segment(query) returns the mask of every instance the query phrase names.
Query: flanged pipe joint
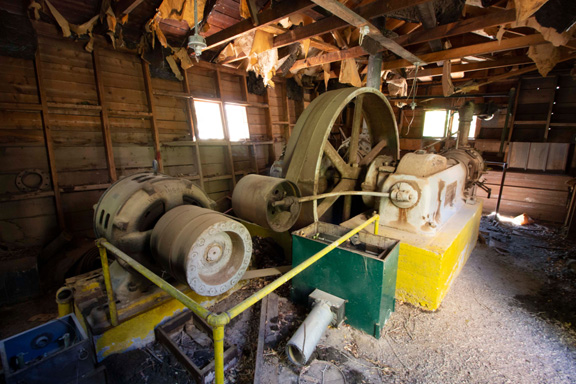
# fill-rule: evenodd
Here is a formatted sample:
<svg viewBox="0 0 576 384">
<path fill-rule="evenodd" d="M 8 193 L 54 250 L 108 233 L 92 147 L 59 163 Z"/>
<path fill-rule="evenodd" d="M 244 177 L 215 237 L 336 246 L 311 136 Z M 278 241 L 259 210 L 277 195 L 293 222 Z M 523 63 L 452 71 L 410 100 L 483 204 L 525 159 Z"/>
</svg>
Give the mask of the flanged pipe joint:
<svg viewBox="0 0 576 384">
<path fill-rule="evenodd" d="M 313 309 L 286 345 L 286 353 L 289 359 L 295 364 L 301 366 L 306 364 L 315 350 L 318 343 L 325 332 L 329 325 L 338 326 L 344 321 L 345 300 L 332 295 L 318 289 L 316 289 L 309 295 L 309 301 L 313 303 Z"/>
</svg>

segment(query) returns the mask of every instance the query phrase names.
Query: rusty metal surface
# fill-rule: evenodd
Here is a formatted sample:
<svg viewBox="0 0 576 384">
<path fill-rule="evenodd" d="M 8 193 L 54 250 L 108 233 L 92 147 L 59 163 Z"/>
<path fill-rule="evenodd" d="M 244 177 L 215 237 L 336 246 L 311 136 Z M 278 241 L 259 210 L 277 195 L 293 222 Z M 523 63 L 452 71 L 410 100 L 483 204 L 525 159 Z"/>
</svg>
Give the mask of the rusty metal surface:
<svg viewBox="0 0 576 384">
<path fill-rule="evenodd" d="M 235 214 L 242 219 L 250 221 L 277 232 L 283 232 L 289 230 L 297 220 L 300 213 L 300 204 L 297 203 L 297 199 L 292 199 L 292 204 L 274 205 L 274 203 L 283 200 L 300 197 L 300 192 L 298 186 L 294 183 L 287 180 L 273 177 L 258 175 L 246 175 L 239 181 L 234 189 L 232 197 L 232 206 Z"/>
<path fill-rule="evenodd" d="M 195 205 L 206 208 L 215 208 L 215 203 L 201 189 L 188 180 L 150 172 L 145 172 L 129 176 L 118 181 L 108 188 L 103 194 L 95 207 L 93 225 L 97 237 L 104 237 L 117 247 L 148 267 L 154 268 L 154 264 L 149 255 L 149 241 L 151 230 L 162 215 L 177 206 L 186 204 Z"/>
<path fill-rule="evenodd" d="M 387 178 L 382 188 L 382 192 L 390 192 L 391 198 L 381 198 L 379 212 L 381 217 L 380 224 L 390 227 L 413 233 L 433 235 L 446 223 L 449 218 L 459 211 L 464 204 L 464 191 L 466 180 L 466 167 L 459 162 L 441 171 L 426 177 L 421 177 L 408 174 L 394 173 Z"/>
<path fill-rule="evenodd" d="M 284 160 L 284 174 L 286 178 L 298 185 L 303 196 L 315 195 L 320 193 L 356 190 L 360 189 L 359 177 L 364 167 L 368 167 L 369 163 L 361 160 L 347 161 L 328 140 L 334 124 L 347 106 L 352 103 L 363 112 L 355 114 L 356 122 L 352 122 L 352 128 L 361 129 L 363 125 L 358 119 L 362 119 L 372 142 L 372 148 L 377 147 L 376 153 L 369 153 L 366 157 L 374 158 L 378 155 L 389 155 L 396 161 L 399 157 L 399 140 L 396 122 L 391 106 L 384 95 L 372 88 L 347 88 L 324 93 L 315 99 L 299 118 L 288 143 Z M 327 212 L 338 198 L 332 197 L 319 202 L 315 201 L 303 204 L 301 213 L 295 227 L 301 227 L 307 225 Z M 350 148 L 357 148 L 358 142 L 350 143 Z M 351 136 L 356 140 L 360 136 L 353 131 Z"/>
<path fill-rule="evenodd" d="M 397 168 L 396 173 L 399 174 L 411 175 L 419 177 L 427 177 L 437 173 L 446 169 L 447 165 L 447 161 L 446 157 L 430 153 L 406 153 L 403 157 Z"/>
<path fill-rule="evenodd" d="M 244 274 L 250 262 L 252 251 L 252 241 L 248 230 L 241 224 L 217 212 L 194 206 L 187 205 L 176 207 L 161 217 L 151 234 L 150 244 L 154 258 L 160 262 L 164 269 L 179 281 L 187 284 L 198 294 L 208 296 L 216 296 L 225 292 L 234 286 Z"/>
<path fill-rule="evenodd" d="M 156 338 L 163 346 L 167 348 L 192 376 L 196 383 L 208 384 L 213 382 L 215 374 L 215 367 L 214 360 L 202 367 L 195 364 L 192 360 L 179 346 L 170 336 L 172 334 L 191 320 L 196 328 L 208 336 L 212 336 L 212 328 L 204 321 L 191 311 L 187 311 L 178 315 L 163 325 L 155 329 Z M 224 362 L 225 370 L 235 365 L 238 360 L 238 352 L 236 347 L 225 344 L 224 357 Z"/>
</svg>

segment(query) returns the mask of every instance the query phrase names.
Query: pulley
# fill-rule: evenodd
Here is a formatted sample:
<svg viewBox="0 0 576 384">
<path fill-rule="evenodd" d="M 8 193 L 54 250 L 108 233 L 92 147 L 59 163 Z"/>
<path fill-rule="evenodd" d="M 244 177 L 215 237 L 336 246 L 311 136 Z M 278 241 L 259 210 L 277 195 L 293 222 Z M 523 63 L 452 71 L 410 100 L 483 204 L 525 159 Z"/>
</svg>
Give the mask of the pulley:
<svg viewBox="0 0 576 384">
<path fill-rule="evenodd" d="M 289 230 L 294 224 L 298 218 L 301 206 L 298 202 L 298 197 L 300 197 L 300 192 L 297 185 L 287 180 L 278 178 L 252 174 L 243 177 L 237 184 L 233 192 L 232 201 L 232 206 L 235 214 L 241 218 L 250 221 L 277 232 L 281 232 Z M 281 200 L 286 203 L 281 205 L 273 204 Z"/>
<path fill-rule="evenodd" d="M 188 284 L 198 294 L 206 296 L 215 296 L 225 292 L 234 286 L 241 279 L 249 264 L 252 252 L 252 242 L 249 232 L 244 226 L 220 213 L 202 208 L 188 205 L 176 207 L 164 215 L 157 223 L 152 232 L 150 243 L 153 256 L 164 268 L 167 272 L 181 282 Z"/>
<path fill-rule="evenodd" d="M 94 212 L 94 229 L 97 237 L 104 237 L 117 247 L 148 267 L 154 267 L 154 262 L 149 257 L 149 242 L 151 230 L 163 214 L 180 205 L 193 205 L 208 208 L 214 208 L 216 203 L 207 196 L 205 192 L 188 180 L 150 172 L 145 172 L 132 175 L 119 180 L 106 190 L 95 207 Z"/>
</svg>

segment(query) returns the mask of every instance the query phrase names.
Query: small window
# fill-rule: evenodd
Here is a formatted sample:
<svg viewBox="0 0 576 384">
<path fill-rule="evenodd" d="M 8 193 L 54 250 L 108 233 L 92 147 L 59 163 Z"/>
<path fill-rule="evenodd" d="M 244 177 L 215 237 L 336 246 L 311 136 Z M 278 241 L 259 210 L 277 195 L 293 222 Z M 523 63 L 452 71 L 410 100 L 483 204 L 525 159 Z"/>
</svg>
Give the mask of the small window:
<svg viewBox="0 0 576 384">
<path fill-rule="evenodd" d="M 456 112 L 453 114 L 452 121 L 452 126 L 451 131 L 454 136 L 458 130 L 459 126 L 459 114 L 460 113 Z M 477 117 L 478 116 L 474 115 L 471 123 L 468 138 L 473 139 L 475 138 L 475 133 L 477 121 Z"/>
<path fill-rule="evenodd" d="M 250 139 L 250 135 L 247 117 L 246 107 L 241 105 L 233 104 L 225 103 L 225 110 L 228 128 L 229 130 L 230 141 L 239 141 L 246 140 Z"/>
<path fill-rule="evenodd" d="M 445 131 L 447 114 L 447 110 L 434 110 L 432 111 L 426 111 L 424 116 L 424 120 L 423 137 L 445 137 Z"/>
<path fill-rule="evenodd" d="M 220 107 L 218 103 L 205 101 L 194 100 L 194 104 L 197 123 L 197 127 L 199 138 L 204 140 L 209 139 L 225 139 L 221 114 L 220 111 Z"/>
</svg>

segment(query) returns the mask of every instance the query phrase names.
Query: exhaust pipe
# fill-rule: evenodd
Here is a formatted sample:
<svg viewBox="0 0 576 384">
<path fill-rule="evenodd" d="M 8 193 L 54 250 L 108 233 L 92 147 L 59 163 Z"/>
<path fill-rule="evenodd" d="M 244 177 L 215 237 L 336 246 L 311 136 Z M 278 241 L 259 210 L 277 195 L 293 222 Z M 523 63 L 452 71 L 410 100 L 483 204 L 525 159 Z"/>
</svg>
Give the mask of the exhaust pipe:
<svg viewBox="0 0 576 384">
<path fill-rule="evenodd" d="M 286 353 L 289 359 L 296 365 L 301 366 L 306 364 L 315 350 L 318 343 L 330 324 L 338 326 L 344 321 L 344 306 L 345 300 L 316 289 L 309 297 L 313 303 L 313 309 L 286 345 Z"/>
</svg>

